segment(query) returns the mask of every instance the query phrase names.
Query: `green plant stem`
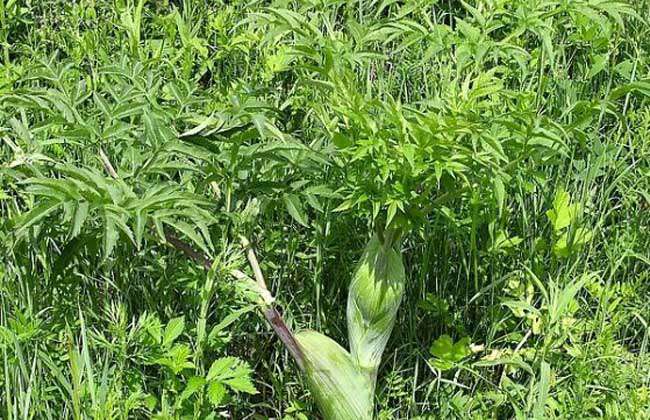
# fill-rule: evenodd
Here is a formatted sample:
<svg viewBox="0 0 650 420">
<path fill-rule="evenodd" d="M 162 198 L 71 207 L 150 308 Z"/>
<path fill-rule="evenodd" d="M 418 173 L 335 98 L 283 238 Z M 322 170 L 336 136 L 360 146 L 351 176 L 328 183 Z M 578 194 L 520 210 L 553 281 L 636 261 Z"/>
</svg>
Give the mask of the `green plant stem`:
<svg viewBox="0 0 650 420">
<path fill-rule="evenodd" d="M 296 341 L 293 333 L 284 321 L 281 315 L 273 305 L 265 302 L 261 305 L 261 310 L 265 318 L 302 371 L 304 368 L 304 356 L 300 347 Z M 200 264 L 208 271 L 212 268 L 213 263 L 206 255 L 201 252 L 197 251 L 170 232 L 165 232 L 167 242 L 175 248 L 183 253 L 191 259 Z M 247 275 L 239 270 L 231 270 L 230 273 L 233 277 L 239 280 L 243 280 L 250 279 Z M 263 300 L 267 300 L 268 289 L 265 294 L 261 296 Z"/>
<path fill-rule="evenodd" d="M 263 276 L 253 249 L 247 239 L 242 236 L 241 241 L 246 251 L 249 262 L 256 278 L 263 304 L 261 308 L 263 314 L 269 324 L 297 363 L 301 370 L 304 370 L 304 356 L 300 347 L 296 341 L 293 333 L 286 324 L 282 317 L 273 304 L 274 300 L 267 288 Z M 189 245 L 185 243 L 171 232 L 165 231 L 165 238 L 169 244 L 203 266 L 206 270 L 210 270 L 213 265 L 213 261 L 206 255 L 194 249 Z M 108 174 L 115 179 L 119 178 L 117 172 L 111 163 L 107 155 L 100 148 L 100 158 Z M 231 270 L 230 273 L 233 277 L 239 280 L 245 280 L 250 278 L 247 275 L 239 270 Z"/>
</svg>

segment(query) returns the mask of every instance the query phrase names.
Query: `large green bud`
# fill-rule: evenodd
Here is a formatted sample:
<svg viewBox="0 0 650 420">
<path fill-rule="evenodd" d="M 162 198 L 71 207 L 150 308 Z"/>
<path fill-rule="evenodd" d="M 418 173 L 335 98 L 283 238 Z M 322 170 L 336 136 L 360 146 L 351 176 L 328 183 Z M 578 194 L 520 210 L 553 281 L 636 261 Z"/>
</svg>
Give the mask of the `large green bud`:
<svg viewBox="0 0 650 420">
<path fill-rule="evenodd" d="M 381 237 L 376 233 L 370 240 L 358 265 L 349 289 L 347 308 L 347 317 L 351 356 L 356 364 L 369 375 L 374 390 L 375 381 L 382 355 L 395 323 L 396 315 L 402 299 L 405 283 L 405 271 L 400 252 L 396 249 L 397 235 L 395 231 L 390 231 Z"/>
<path fill-rule="evenodd" d="M 307 330 L 298 333 L 294 336 L 304 355 L 304 369 L 310 390 L 321 412 L 326 420 L 372 420 L 374 405 L 373 399 L 374 395 L 370 377 L 359 369 L 348 352 L 332 339 L 315 331 Z"/>
</svg>

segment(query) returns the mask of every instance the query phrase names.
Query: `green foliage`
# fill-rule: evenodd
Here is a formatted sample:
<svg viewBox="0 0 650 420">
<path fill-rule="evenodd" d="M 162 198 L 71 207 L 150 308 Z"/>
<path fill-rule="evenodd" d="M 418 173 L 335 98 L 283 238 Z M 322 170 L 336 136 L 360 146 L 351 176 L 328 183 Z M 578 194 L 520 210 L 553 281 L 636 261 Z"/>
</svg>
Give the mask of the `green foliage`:
<svg viewBox="0 0 650 420">
<path fill-rule="evenodd" d="M 263 270 L 286 324 L 294 330 L 312 328 L 328 335 L 310 337 L 314 347 L 327 347 L 346 364 L 362 357 L 364 331 L 346 334 L 346 298 L 361 289 L 365 244 L 395 230 L 401 235 L 386 252 L 404 259 L 393 277 L 400 283 L 388 299 L 381 292 L 359 313 L 370 332 L 378 312 L 393 331 L 374 339 L 377 350 L 365 360 L 377 374 L 376 398 L 365 396 L 381 418 L 650 418 L 648 338 L 650 241 L 650 58 L 648 1 L 571 0 L 373 1 L 289 1 L 215 2 L 152 0 L 0 0 L 0 418 L 316 418 L 318 412 L 287 353 L 256 312 L 260 300 L 248 282 L 233 282 L 228 272 L 248 270 L 237 240 L 241 234 L 254 240 Z M 210 256 L 197 264 L 171 246 L 173 237 Z M 323 386 L 311 384 L 316 400 Z"/>
<path fill-rule="evenodd" d="M 559 257 L 566 257 L 582 248 L 592 238 L 593 234 L 591 231 L 585 228 L 577 227 L 572 230 L 567 228 L 573 226 L 575 227 L 580 216 L 581 206 L 579 203 L 570 203 L 571 199 L 570 194 L 562 190 L 556 192 L 553 204 L 553 209 L 547 211 L 546 213 L 553 226 L 553 230 L 557 238 L 553 246 L 554 253 Z"/>
<path fill-rule="evenodd" d="M 431 355 L 435 357 L 432 362 L 432 365 L 441 370 L 447 370 L 453 367 L 453 364 L 460 361 L 471 354 L 471 351 L 469 345 L 471 340 L 466 336 L 455 343 L 450 336 L 445 334 L 435 340 L 431 346 L 430 351 Z"/>
</svg>

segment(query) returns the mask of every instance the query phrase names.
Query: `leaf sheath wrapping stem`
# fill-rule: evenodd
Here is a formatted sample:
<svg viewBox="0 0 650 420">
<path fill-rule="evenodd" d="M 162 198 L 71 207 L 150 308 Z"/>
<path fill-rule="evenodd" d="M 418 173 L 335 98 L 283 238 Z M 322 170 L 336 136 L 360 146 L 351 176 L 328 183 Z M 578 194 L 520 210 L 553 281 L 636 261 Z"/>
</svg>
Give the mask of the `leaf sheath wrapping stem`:
<svg viewBox="0 0 650 420">
<path fill-rule="evenodd" d="M 395 242 L 394 235 L 390 234 L 381 238 L 376 234 L 370 240 L 358 265 L 349 289 L 347 308 L 347 317 L 351 356 L 357 365 L 369 375 L 374 386 L 381 358 L 395 323 L 396 315 L 402 299 L 405 283 L 405 271 L 401 255 L 395 248 Z"/>
<path fill-rule="evenodd" d="M 370 377 L 364 372 L 359 369 L 348 352 L 332 339 L 315 331 L 307 330 L 296 333 L 295 337 L 301 348 L 304 355 L 304 368 L 308 384 L 312 394 L 325 420 L 372 420 L 373 406 L 374 395 Z"/>
<path fill-rule="evenodd" d="M 374 411 L 374 393 L 378 369 L 382 355 L 393 328 L 404 290 L 405 278 L 405 271 L 400 253 L 395 249 L 396 232 L 392 231 L 383 236 L 376 235 L 371 238 L 357 267 L 349 291 L 347 309 L 348 332 L 351 352 L 347 351 L 329 337 L 314 331 L 301 331 L 295 337 L 304 358 L 304 371 L 313 396 L 325 420 L 372 420 Z"/>
</svg>

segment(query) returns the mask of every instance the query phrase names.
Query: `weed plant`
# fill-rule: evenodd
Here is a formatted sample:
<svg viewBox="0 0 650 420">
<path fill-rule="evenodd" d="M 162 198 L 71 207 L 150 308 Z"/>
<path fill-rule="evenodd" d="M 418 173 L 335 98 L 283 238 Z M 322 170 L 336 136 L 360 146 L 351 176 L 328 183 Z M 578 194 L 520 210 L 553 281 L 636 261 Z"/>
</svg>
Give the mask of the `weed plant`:
<svg viewBox="0 0 650 420">
<path fill-rule="evenodd" d="M 348 291 L 367 242 L 374 236 L 398 231 L 397 249 L 404 263 L 404 290 L 392 333 L 375 374 L 374 416 L 379 419 L 650 418 L 650 29 L 648 0 L 427 0 L 383 1 L 307 0 L 227 1 L 177 0 L 0 0 L 0 417 L 8 419 L 247 418 L 312 419 L 321 416 L 301 369 L 292 331 L 314 329 L 349 349 L 346 310 Z"/>
</svg>

